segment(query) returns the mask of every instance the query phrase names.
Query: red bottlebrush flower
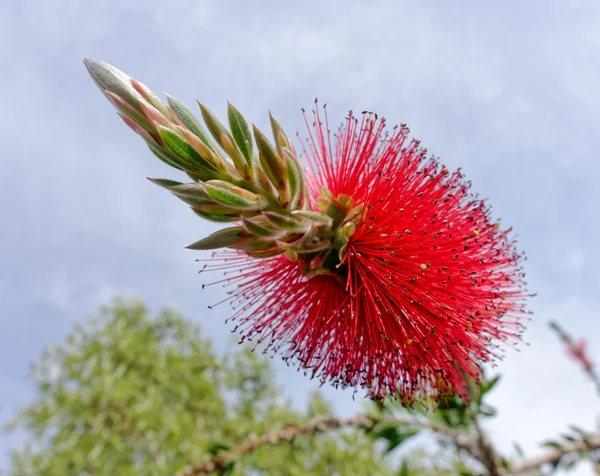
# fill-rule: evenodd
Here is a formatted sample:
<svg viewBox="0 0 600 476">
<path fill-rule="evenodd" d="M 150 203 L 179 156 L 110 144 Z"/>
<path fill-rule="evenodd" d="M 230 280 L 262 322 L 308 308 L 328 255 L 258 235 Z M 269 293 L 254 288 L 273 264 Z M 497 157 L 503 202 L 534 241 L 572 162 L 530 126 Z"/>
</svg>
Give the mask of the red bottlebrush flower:
<svg viewBox="0 0 600 476">
<path fill-rule="evenodd" d="M 218 259 L 229 261 L 213 269 L 242 269 L 238 276 L 224 280 L 235 287 L 230 300 L 235 309 L 236 328 L 245 338 L 256 339 L 291 362 L 297 362 L 317 379 L 344 387 L 367 387 L 373 399 L 399 395 L 409 401 L 427 396 L 437 398 L 448 389 L 467 399 L 465 375 L 479 379 L 479 364 L 499 358 L 498 342 L 516 343 L 523 328 L 521 321 L 525 314 L 521 255 L 516 250 L 508 230 L 502 231 L 492 219 L 486 202 L 469 193 L 469 185 L 458 171 L 451 173 L 434 158 L 427 158 L 418 141 L 409 141 L 407 126 L 399 126 L 387 134 L 384 120 L 366 112 L 359 121 L 351 113 L 333 138 L 317 112 L 305 154 L 308 158 L 308 181 L 312 209 L 322 211 L 331 203 L 342 209 L 363 204 L 361 220 L 346 232 L 350 238 L 338 261 L 325 267 L 322 255 L 287 255 L 258 260 L 230 252 Z"/>
<path fill-rule="evenodd" d="M 94 81 L 115 106 L 126 123 L 142 137 L 156 158 L 186 174 L 190 184 L 167 179 L 150 179 L 187 204 L 201 218 L 218 222 L 238 222 L 188 246 L 195 251 L 227 247 L 233 250 L 213 261 L 212 269 L 237 270 L 223 281 L 235 287 L 229 299 L 236 310 L 234 317 L 244 338 L 256 338 L 288 360 L 299 363 L 322 381 L 355 388 L 366 387 L 373 398 L 400 395 L 409 401 L 452 391 L 467 399 L 467 375 L 477 380 L 480 364 L 499 357 L 498 343 L 519 341 L 525 309 L 524 279 L 514 241 L 492 220 L 486 203 L 471 193 L 459 170 L 451 174 L 414 141 L 409 141 L 405 125 L 386 133 L 384 121 L 366 112 L 360 121 L 350 114 L 336 136 L 331 137 L 326 117 L 323 125 L 317 111 L 305 154 L 308 177 L 304 175 L 292 142 L 274 116 L 270 116 L 274 145 L 253 125 L 252 130 L 240 112 L 229 102 L 227 114 L 230 131 L 200 102 L 202 118 L 217 145 L 213 144 L 191 111 L 174 98 L 167 97 L 168 107 L 145 86 L 107 63 L 89 59 L 84 61 Z"/>
</svg>

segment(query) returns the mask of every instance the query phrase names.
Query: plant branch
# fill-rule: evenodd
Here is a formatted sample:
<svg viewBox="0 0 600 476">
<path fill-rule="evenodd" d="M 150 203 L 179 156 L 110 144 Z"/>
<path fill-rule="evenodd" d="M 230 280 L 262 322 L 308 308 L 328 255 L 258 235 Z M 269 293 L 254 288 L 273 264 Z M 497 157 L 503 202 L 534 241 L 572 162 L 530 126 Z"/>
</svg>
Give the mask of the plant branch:
<svg viewBox="0 0 600 476">
<path fill-rule="evenodd" d="M 365 414 L 359 414 L 355 416 L 342 418 L 330 416 L 322 417 L 314 419 L 304 425 L 290 426 L 278 431 L 271 431 L 259 437 L 255 437 L 250 441 L 226 451 L 222 451 L 205 461 L 184 469 L 178 476 L 202 476 L 207 475 L 214 471 L 221 470 L 227 467 L 234 457 L 252 452 L 264 445 L 275 445 L 291 440 L 300 435 L 307 435 L 336 430 L 348 426 L 367 430 L 372 429 L 375 425 L 389 423 L 412 426 L 430 430 L 453 439 L 459 447 L 466 449 L 471 453 L 474 449 L 472 443 L 460 432 L 441 424 L 415 418 L 401 418 L 389 416 L 369 416 Z"/>
<path fill-rule="evenodd" d="M 516 475 L 522 474 L 540 467 L 547 464 L 556 466 L 562 457 L 571 453 L 581 453 L 587 451 L 596 450 L 600 450 L 600 434 L 587 435 L 586 441 L 579 441 L 563 445 L 562 448 L 554 450 L 538 457 L 527 460 L 519 464 L 512 465 L 510 469 L 510 473 Z"/>
</svg>

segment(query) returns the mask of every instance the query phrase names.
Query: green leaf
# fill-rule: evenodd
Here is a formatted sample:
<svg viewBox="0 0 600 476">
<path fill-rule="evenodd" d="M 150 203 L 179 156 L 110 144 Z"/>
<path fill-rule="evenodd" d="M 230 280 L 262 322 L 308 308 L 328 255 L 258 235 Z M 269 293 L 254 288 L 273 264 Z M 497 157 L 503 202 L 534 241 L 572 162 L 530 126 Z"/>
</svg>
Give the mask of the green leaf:
<svg viewBox="0 0 600 476">
<path fill-rule="evenodd" d="M 233 138 L 240 151 L 246 160 L 247 163 L 251 168 L 253 159 L 252 161 L 253 148 L 252 137 L 248 125 L 243 116 L 229 101 L 228 103 L 228 118 Z"/>
<path fill-rule="evenodd" d="M 303 231 L 309 228 L 309 224 L 300 218 L 295 216 L 291 214 L 287 215 L 271 211 L 268 211 L 261 214 L 266 217 L 268 221 L 278 228 L 288 231 Z"/>
<path fill-rule="evenodd" d="M 283 148 L 288 148 L 289 150 L 293 150 L 293 145 L 289 137 L 284 130 L 273 114 L 270 111 L 269 114 L 272 131 L 273 136 L 275 140 L 275 145 L 280 155 L 283 156 Z"/>
<path fill-rule="evenodd" d="M 235 226 L 220 230 L 186 247 L 186 248 L 194 250 L 209 250 L 233 246 L 241 243 L 251 237 L 241 226 Z"/>
<path fill-rule="evenodd" d="M 387 441 L 387 448 L 385 452 L 387 455 L 394 450 L 405 441 L 419 433 L 420 429 L 394 425 L 386 425 L 379 430 L 373 433 L 372 437 L 376 439 L 383 439 Z"/>
<path fill-rule="evenodd" d="M 287 176 L 284 162 L 273 146 L 262 132 L 255 126 L 253 128 L 254 136 L 259 153 L 260 164 L 275 187 L 279 190 L 284 186 L 287 185 Z"/>
<path fill-rule="evenodd" d="M 215 214 L 205 212 L 196 208 L 192 207 L 192 210 L 200 217 L 207 220 L 220 223 L 225 223 L 236 222 L 240 220 L 239 215 L 236 214 L 235 216 Z"/>
<path fill-rule="evenodd" d="M 182 171 L 184 170 L 183 167 L 176 163 L 175 159 L 165 153 L 165 152 L 150 145 L 148 145 L 152 153 L 159 159 L 166 164 L 172 167 Z"/>
<path fill-rule="evenodd" d="M 216 202 L 240 210 L 259 210 L 265 206 L 265 200 L 260 196 L 224 181 L 216 180 L 212 180 L 204 183 L 204 188 L 207 194 Z"/>
<path fill-rule="evenodd" d="M 231 444 L 220 441 L 212 441 L 208 443 L 207 451 L 214 456 L 221 452 L 230 450 L 233 446 Z"/>
<path fill-rule="evenodd" d="M 165 94 L 169 106 L 173 112 L 185 127 L 196 136 L 214 152 L 217 153 L 213 145 L 208 138 L 205 133 L 199 122 L 190 110 L 184 105 L 169 95 Z"/>
<path fill-rule="evenodd" d="M 561 444 L 557 442 L 552 440 L 548 440 L 541 443 L 541 446 L 549 448 L 558 449 L 562 449 L 562 445 Z"/>
<path fill-rule="evenodd" d="M 131 106 L 141 112 L 141 108 L 139 104 L 142 98 L 138 92 L 133 88 L 130 77 L 115 67 L 105 62 L 97 60 L 86 58 L 84 63 L 88 71 L 95 83 L 103 93 L 106 91 L 111 92 L 121 97 Z"/>
<path fill-rule="evenodd" d="M 167 128 L 160 126 L 159 129 L 159 133 L 167 145 L 174 153 L 178 157 L 184 161 L 183 163 L 193 170 L 208 174 L 218 171 L 212 165 L 198 154 L 193 147 L 189 144 L 179 135 Z"/>
<path fill-rule="evenodd" d="M 167 179 L 153 178 L 148 178 L 150 181 L 162 187 L 168 189 L 172 189 L 170 188 L 182 185 L 182 183 L 180 182 L 175 181 Z"/>
<path fill-rule="evenodd" d="M 216 117 L 213 113 L 198 101 L 202 116 L 211 134 L 224 151 L 230 156 L 239 174 L 243 177 L 248 180 L 252 178 L 251 173 L 252 169 L 247 163 L 245 158 L 241 153 L 230 133 Z"/>
<path fill-rule="evenodd" d="M 242 217 L 242 221 L 245 228 L 249 233 L 265 237 L 270 237 L 280 235 L 282 231 L 275 229 L 267 223 L 257 223 L 257 221 Z"/>
</svg>

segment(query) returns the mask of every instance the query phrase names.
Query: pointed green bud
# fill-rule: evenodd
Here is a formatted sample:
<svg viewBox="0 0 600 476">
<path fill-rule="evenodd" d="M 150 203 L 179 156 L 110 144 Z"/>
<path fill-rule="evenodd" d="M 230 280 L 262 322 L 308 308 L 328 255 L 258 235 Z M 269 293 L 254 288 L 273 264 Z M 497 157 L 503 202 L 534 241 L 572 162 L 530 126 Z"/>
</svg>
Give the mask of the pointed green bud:
<svg viewBox="0 0 600 476">
<path fill-rule="evenodd" d="M 209 179 L 214 175 L 216 168 L 197 153 L 192 146 L 185 141 L 184 138 L 172 130 L 159 125 L 158 130 L 161 137 L 177 159 L 177 163 L 181 165 L 184 169 L 192 171 L 205 179 Z"/>
<path fill-rule="evenodd" d="M 273 136 L 275 139 L 275 144 L 279 154 L 283 156 L 282 148 L 287 148 L 291 150 L 294 155 L 295 151 L 293 144 L 281 125 L 276 119 L 274 115 L 270 111 L 269 113 L 270 120 Z"/>
<path fill-rule="evenodd" d="M 205 191 L 214 201 L 238 210 L 258 210 L 262 208 L 266 205 L 265 200 L 260 196 L 242 188 L 220 180 L 212 180 L 204 183 Z"/>
<path fill-rule="evenodd" d="M 285 205 L 289 203 L 289 189 L 287 181 L 287 173 L 283 159 L 278 154 L 273 146 L 262 132 L 254 125 L 253 128 L 255 139 L 259 153 L 260 164 L 263 169 L 279 193 L 279 200 L 280 204 Z"/>
<path fill-rule="evenodd" d="M 167 94 L 165 94 L 172 114 L 174 118 L 179 124 L 181 126 L 186 128 L 195 135 L 208 147 L 212 150 L 212 152 L 218 155 L 214 145 L 211 143 L 199 122 L 190 110 L 186 106 Z"/>
<path fill-rule="evenodd" d="M 169 190 L 178 198 L 184 202 L 196 208 L 200 208 L 204 211 L 209 211 L 201 208 L 202 207 L 208 204 L 215 204 L 210 197 L 209 197 L 201 183 L 194 182 L 194 183 L 181 184 L 179 185 L 169 187 Z"/>
<path fill-rule="evenodd" d="M 239 178 L 239 176 L 235 170 L 218 156 L 195 135 L 186 128 L 179 126 L 175 126 L 176 132 L 178 132 L 191 147 L 213 168 L 218 175 L 223 175 L 223 178 Z"/>
<path fill-rule="evenodd" d="M 251 219 L 242 217 L 243 227 L 250 233 L 256 235 L 265 237 L 269 237 L 278 236 L 282 234 L 281 230 L 273 227 L 270 223 L 265 220 L 260 220 L 260 216 Z"/>
<path fill-rule="evenodd" d="M 239 222 L 239 214 L 231 215 L 224 215 L 214 214 L 208 213 L 192 207 L 192 211 L 197 215 L 202 218 L 214 222 L 222 223 L 235 222 Z"/>
<path fill-rule="evenodd" d="M 151 105 L 155 108 L 162 114 L 170 120 L 172 117 L 168 109 L 163 103 L 158 96 L 151 91 L 147 86 L 140 82 L 134 79 L 131 79 L 131 84 L 134 89 Z"/>
<path fill-rule="evenodd" d="M 169 190 L 170 190 L 174 187 L 185 185 L 180 182 L 175 181 L 167 179 L 153 178 L 149 178 L 148 176 L 148 180 L 160 186 Z"/>
<path fill-rule="evenodd" d="M 196 250 L 209 250 L 221 248 L 238 246 L 247 241 L 250 236 L 241 226 L 235 226 L 220 230 L 186 247 L 186 248 Z"/>
<path fill-rule="evenodd" d="M 206 192 L 202 183 L 194 182 L 188 183 L 180 184 L 169 187 L 169 190 L 175 194 L 181 196 L 188 196 L 200 198 L 207 200 L 211 200 L 209 196 Z"/>
<path fill-rule="evenodd" d="M 319 240 L 314 242 L 306 243 L 301 243 L 298 241 L 291 243 L 286 243 L 281 241 L 277 241 L 277 243 L 282 250 L 294 252 L 299 254 L 308 253 L 312 253 L 325 250 L 331 248 L 331 243 L 327 240 Z"/>
<path fill-rule="evenodd" d="M 113 105 L 122 115 L 126 117 L 145 130 L 151 132 L 155 132 L 155 127 L 142 112 L 133 107 L 120 96 L 107 90 L 106 96 Z M 140 105 L 140 109 L 142 109 Z"/>
<path fill-rule="evenodd" d="M 253 250 L 247 251 L 249 250 L 244 250 L 248 256 L 258 259 L 263 259 L 273 257 L 281 254 L 284 252 L 279 247 L 275 247 L 270 249 L 264 250 L 259 250 L 255 251 Z"/>
<path fill-rule="evenodd" d="M 232 160 L 238 173 L 245 178 L 249 177 L 251 173 L 248 164 L 238 148 L 229 132 L 227 130 L 211 111 L 198 101 L 202 116 L 209 131 L 219 145 L 229 156 Z"/>
<path fill-rule="evenodd" d="M 148 145 L 151 151 L 156 157 L 168 165 L 182 171 L 184 171 L 183 167 L 176 162 L 178 161 L 161 149 L 153 145 L 149 144 Z"/>
<path fill-rule="evenodd" d="M 296 210 L 291 212 L 293 215 L 308 219 L 314 222 L 319 225 L 324 226 L 330 227 L 332 223 L 333 219 L 327 215 L 323 213 L 318 212 L 309 210 Z"/>
<path fill-rule="evenodd" d="M 307 200 L 307 194 L 304 174 L 300 163 L 294 153 L 288 147 L 282 148 L 288 174 L 288 180 L 290 192 L 290 208 L 292 209 L 303 208 Z"/>
<path fill-rule="evenodd" d="M 212 203 L 207 203 L 202 205 L 195 207 L 196 209 L 209 214 L 214 215 L 228 215 L 232 216 L 235 215 L 239 216 L 239 210 L 233 209 L 224 205 Z"/>
<path fill-rule="evenodd" d="M 310 226 L 307 222 L 300 217 L 295 216 L 290 214 L 286 215 L 271 211 L 267 211 L 262 214 L 271 223 L 276 227 L 288 231 L 302 231 L 306 230 Z"/>
<path fill-rule="evenodd" d="M 145 116 L 151 124 L 157 124 L 165 127 L 170 128 L 175 125 L 157 109 L 151 105 L 147 104 L 141 103 L 141 107 Z"/>
<path fill-rule="evenodd" d="M 278 246 L 275 241 L 267 241 L 259 238 L 242 245 L 236 248 L 248 252 L 253 252 L 264 251 L 262 252 L 270 251 L 279 250 L 279 254 L 283 252 Z"/>
<path fill-rule="evenodd" d="M 110 64 L 97 60 L 87 58 L 83 60 L 88 71 L 95 83 L 104 94 L 111 92 L 121 97 L 127 103 L 134 108 L 141 112 L 139 104 L 143 101 L 143 97 L 136 91 L 132 85 L 130 77 Z"/>
<path fill-rule="evenodd" d="M 252 167 L 253 155 L 253 146 L 252 137 L 247 123 L 241 113 L 228 101 L 228 119 L 233 139 L 239 150 L 245 159 L 249 167 Z"/>
<path fill-rule="evenodd" d="M 256 173 L 255 180 L 257 185 L 264 193 L 264 195 L 274 200 L 277 200 L 279 193 L 275 187 L 269 179 L 264 171 L 261 167 L 257 167 L 255 171 Z"/>
</svg>

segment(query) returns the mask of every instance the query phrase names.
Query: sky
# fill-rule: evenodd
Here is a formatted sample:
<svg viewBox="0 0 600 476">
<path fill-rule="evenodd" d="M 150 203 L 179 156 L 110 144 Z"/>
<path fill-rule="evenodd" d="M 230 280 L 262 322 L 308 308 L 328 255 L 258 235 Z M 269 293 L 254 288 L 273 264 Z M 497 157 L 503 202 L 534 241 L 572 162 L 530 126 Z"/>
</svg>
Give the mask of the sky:
<svg viewBox="0 0 600 476">
<path fill-rule="evenodd" d="M 2 93 L 0 176 L 0 367 L 0 425 L 21 405 L 34 397 L 32 383 L 26 378 L 29 365 L 47 347 L 61 342 L 74 324 L 90 316 L 115 295 L 139 297 L 153 309 L 172 304 L 201 325 L 223 350 L 231 340 L 231 324 L 224 324 L 229 309 L 208 310 L 216 291 L 202 291 L 195 252 L 183 248 L 214 229 L 144 177 L 178 178 L 147 151 L 142 141 L 123 124 L 89 78 L 81 60 L 84 56 L 108 61 L 159 93 L 164 91 L 192 107 L 197 98 L 224 119 L 227 98 L 261 129 L 266 129 L 270 109 L 289 132 L 304 131 L 300 107 L 310 108 L 315 97 L 328 104 L 330 117 L 342 120 L 348 109 L 376 111 L 392 124 L 408 123 L 414 136 L 452 169 L 461 167 L 475 191 L 489 198 L 496 217 L 513 226 L 528 257 L 526 269 L 529 290 L 538 293 L 529 306 L 535 312 L 519 351 L 509 350 L 497 369 L 504 377 L 490 398 L 500 415 L 486 426 L 498 448 L 510 453 L 517 439 L 529 457 L 542 453 L 537 444 L 566 430 L 571 423 L 593 431 L 598 413 L 598 396 L 546 324 L 555 318 L 574 335 L 586 338 L 593 358 L 600 363 L 600 286 L 597 238 L 599 232 L 600 178 L 597 169 L 600 134 L 600 3 L 595 0 L 510 0 L 505 2 L 336 0 L 307 2 L 207 0 L 93 0 L 26 0 L 0 3 L 0 85 Z M 302 406 L 308 392 L 318 386 L 274 359 L 283 393 Z M 340 415 L 357 411 L 351 392 L 325 390 Z M 8 448 L 19 444 L 21 435 L 0 435 L 0 468 L 6 466 Z M 591 475 L 591 466 L 581 465 L 573 475 Z"/>
</svg>

